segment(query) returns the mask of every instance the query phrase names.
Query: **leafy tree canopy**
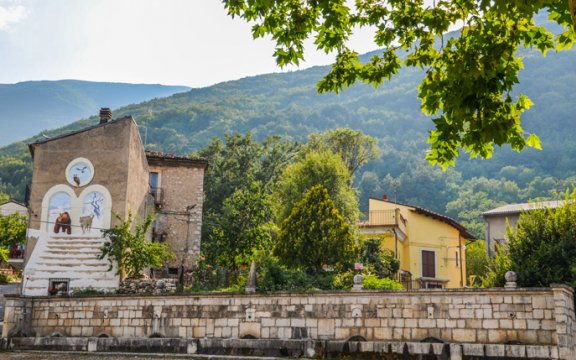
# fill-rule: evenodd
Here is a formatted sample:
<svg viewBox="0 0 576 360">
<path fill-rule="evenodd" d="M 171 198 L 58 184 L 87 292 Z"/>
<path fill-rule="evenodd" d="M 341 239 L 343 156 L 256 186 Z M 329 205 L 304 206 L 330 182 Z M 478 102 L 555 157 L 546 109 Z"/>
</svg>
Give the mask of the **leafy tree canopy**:
<svg viewBox="0 0 576 360">
<path fill-rule="evenodd" d="M 271 36 L 277 45 L 274 55 L 279 65 L 298 64 L 304 57 L 304 41 L 313 35 L 318 49 L 338 53 L 331 71 L 318 84 L 318 91 L 340 91 L 359 80 L 377 86 L 397 73 L 402 66 L 426 68 L 426 74 L 419 88 L 422 112 L 434 116 L 435 129 L 430 132 L 429 141 L 431 148 L 426 157 L 432 163 L 446 167 L 454 164 L 460 148 L 474 156 L 491 157 L 494 145 L 510 144 L 512 148 L 519 151 L 527 146 L 541 148 L 538 136 L 525 133 L 520 122 L 520 115 L 533 104 L 525 95 L 513 96 L 512 91 L 518 80 L 518 73 L 524 64 L 516 51 L 522 46 L 537 49 L 542 52 L 570 48 L 576 38 L 576 0 L 543 0 L 539 1 L 509 0 L 451 0 L 430 2 L 422 0 L 355 1 L 339 0 L 328 1 L 256 0 L 222 0 L 231 16 L 239 16 L 253 23 L 252 31 L 255 38 Z M 348 40 L 357 28 L 372 28 L 374 33 L 374 43 L 384 49 L 365 63 L 361 63 L 356 52 L 348 46 Z M 532 18 L 540 11 L 547 11 L 550 19 L 563 26 L 564 32 L 556 36 L 542 26 L 536 25 Z M 445 36 L 454 25 L 462 27 L 460 36 Z"/>
<path fill-rule="evenodd" d="M 576 191 L 567 196 L 562 206 L 554 209 L 540 208 L 521 214 L 516 226 L 516 232 L 509 228 L 507 234 L 510 243 L 509 250 L 511 262 L 511 269 L 518 274 L 518 283 L 523 286 L 548 286 L 552 283 L 564 283 L 576 287 Z"/>
<path fill-rule="evenodd" d="M 307 143 L 304 149 L 304 154 L 307 150 L 320 151 L 329 150 L 341 157 L 351 175 L 354 175 L 358 169 L 372 159 L 378 158 L 380 154 L 376 138 L 366 135 L 359 131 L 348 128 L 337 128 L 339 129 L 329 130 L 323 133 L 314 133 L 310 135 Z"/>
<path fill-rule="evenodd" d="M 343 218 L 330 197 L 327 190 L 321 185 L 316 185 L 306 192 L 303 198 L 296 203 L 290 214 L 282 224 L 279 236 L 274 249 L 275 254 L 285 265 L 296 268 L 309 269 L 318 272 L 322 270 L 323 266 L 342 266 L 353 259 L 355 251 L 354 239 L 349 225 Z"/>
<path fill-rule="evenodd" d="M 351 187 L 351 175 L 339 156 L 329 151 L 322 152 L 310 152 L 302 159 L 286 167 L 277 184 L 276 190 L 272 195 L 278 223 L 282 223 L 290 214 L 295 206 L 310 189 L 319 184 L 328 191 L 330 197 L 344 219 L 351 224 L 355 224 L 358 216 L 358 203 L 355 189 Z"/>
<path fill-rule="evenodd" d="M 210 259 L 220 265 L 235 268 L 238 263 L 249 264 L 251 257 L 256 250 L 270 250 L 271 242 L 271 211 L 264 194 L 261 190 L 259 182 L 255 182 L 249 189 L 238 189 L 228 198 L 224 202 L 221 215 L 214 219 L 215 223 L 212 227 L 212 232 L 209 236 L 205 251 L 210 255 Z"/>
</svg>

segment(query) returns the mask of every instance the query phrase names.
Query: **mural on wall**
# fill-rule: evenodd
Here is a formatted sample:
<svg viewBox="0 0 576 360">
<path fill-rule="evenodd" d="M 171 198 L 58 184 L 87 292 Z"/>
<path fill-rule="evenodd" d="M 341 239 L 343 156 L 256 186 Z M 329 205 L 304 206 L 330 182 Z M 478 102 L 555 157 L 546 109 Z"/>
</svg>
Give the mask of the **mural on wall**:
<svg viewBox="0 0 576 360">
<path fill-rule="evenodd" d="M 70 195 L 64 192 L 57 192 L 51 197 L 49 202 L 48 217 L 49 221 L 54 223 L 54 227 L 53 229 L 54 233 L 59 233 L 61 230 L 63 234 L 64 233 L 71 234 L 71 220 L 70 216 L 71 208 L 71 199 Z"/>
<path fill-rule="evenodd" d="M 82 158 L 78 158 L 69 163 L 66 170 L 66 178 L 69 183 L 73 186 L 78 187 L 82 187 L 88 184 L 92 179 L 94 175 L 94 168 L 92 164 L 88 159 Z"/>
<path fill-rule="evenodd" d="M 109 207 L 109 204 L 105 204 L 105 198 L 103 194 L 97 191 L 87 193 L 83 200 L 83 204 L 82 215 L 79 220 L 82 231 L 83 234 L 92 233 L 94 228 L 95 232 L 99 233 L 104 224 L 103 223 L 104 218 L 103 209 Z"/>
</svg>

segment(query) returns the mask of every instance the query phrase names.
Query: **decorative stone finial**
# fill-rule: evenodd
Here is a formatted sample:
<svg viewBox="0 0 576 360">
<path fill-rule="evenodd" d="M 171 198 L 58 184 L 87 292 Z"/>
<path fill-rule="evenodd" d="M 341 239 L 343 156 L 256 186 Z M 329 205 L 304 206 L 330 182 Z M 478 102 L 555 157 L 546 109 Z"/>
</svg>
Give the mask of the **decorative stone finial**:
<svg viewBox="0 0 576 360">
<path fill-rule="evenodd" d="M 255 293 L 256 291 L 256 267 L 255 262 L 253 259 L 252 261 L 248 278 L 245 290 L 246 293 Z"/>
<path fill-rule="evenodd" d="M 363 276 L 360 274 L 356 274 L 353 278 L 354 286 L 353 284 L 352 291 L 359 291 L 363 290 Z"/>
<path fill-rule="evenodd" d="M 517 288 L 517 282 L 516 284 L 517 278 L 517 274 L 513 271 L 507 271 L 505 275 L 506 285 L 505 283 L 505 288 Z"/>
</svg>

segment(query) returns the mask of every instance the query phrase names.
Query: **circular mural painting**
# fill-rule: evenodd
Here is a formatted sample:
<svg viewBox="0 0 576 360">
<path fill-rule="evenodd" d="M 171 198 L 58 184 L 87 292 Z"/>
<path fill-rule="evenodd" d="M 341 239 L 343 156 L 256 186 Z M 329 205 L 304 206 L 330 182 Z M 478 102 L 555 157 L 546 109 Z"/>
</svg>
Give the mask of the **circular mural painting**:
<svg viewBox="0 0 576 360">
<path fill-rule="evenodd" d="M 82 187 L 90 183 L 94 175 L 94 168 L 92 164 L 88 159 L 82 158 L 78 158 L 69 163 L 66 170 L 66 179 L 72 186 L 77 187 Z"/>
</svg>

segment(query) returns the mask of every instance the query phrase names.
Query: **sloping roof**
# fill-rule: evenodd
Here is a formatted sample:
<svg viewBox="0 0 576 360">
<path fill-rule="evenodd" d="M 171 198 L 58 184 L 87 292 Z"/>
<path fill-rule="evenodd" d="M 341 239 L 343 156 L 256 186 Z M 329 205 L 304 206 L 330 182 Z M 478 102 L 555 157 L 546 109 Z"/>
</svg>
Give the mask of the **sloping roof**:
<svg viewBox="0 0 576 360">
<path fill-rule="evenodd" d="M 508 214 L 518 214 L 522 212 L 529 211 L 536 209 L 552 208 L 556 208 L 562 205 L 565 202 L 562 200 L 555 200 L 553 201 L 546 201 L 526 203 L 516 204 L 510 204 L 499 207 L 482 213 L 483 216 L 490 216 Z"/>
<path fill-rule="evenodd" d="M 455 220 L 451 218 L 420 207 L 400 203 L 388 200 L 384 200 L 375 198 L 371 198 L 372 200 L 376 200 L 395 204 L 412 208 L 411 210 L 419 214 L 425 215 L 448 224 L 459 230 L 461 236 L 468 240 L 476 240 L 476 237 L 470 233 L 468 231 L 464 226 L 460 224 Z"/>
<path fill-rule="evenodd" d="M 169 163 L 176 164 L 184 164 L 195 165 L 195 166 L 199 165 L 204 167 L 208 167 L 208 162 L 206 159 L 180 156 L 174 154 L 157 152 L 158 151 L 145 151 L 148 161 L 156 161 L 171 164 Z"/>
<path fill-rule="evenodd" d="M 25 207 L 27 206 L 23 203 L 13 199 L 9 199 L 5 201 L 0 203 L 0 206 L 10 203 L 13 203 L 19 205 L 23 207 Z"/>
<path fill-rule="evenodd" d="M 60 139 L 71 136 L 91 130 L 96 128 L 103 127 L 123 121 L 129 120 L 135 122 L 134 118 L 131 116 L 126 116 L 119 119 L 114 119 L 104 123 L 100 123 L 87 127 L 49 138 L 36 140 L 36 141 L 28 145 L 30 153 L 34 158 L 34 150 L 35 146 L 46 143 L 51 141 Z"/>
</svg>

